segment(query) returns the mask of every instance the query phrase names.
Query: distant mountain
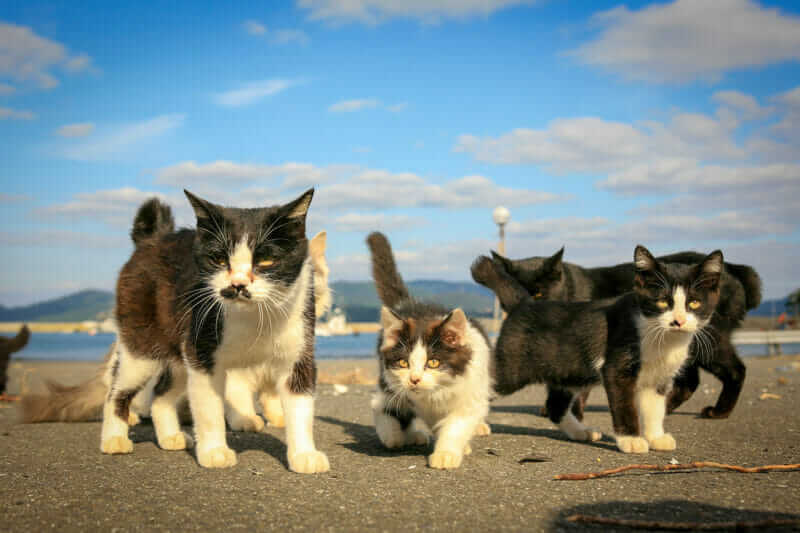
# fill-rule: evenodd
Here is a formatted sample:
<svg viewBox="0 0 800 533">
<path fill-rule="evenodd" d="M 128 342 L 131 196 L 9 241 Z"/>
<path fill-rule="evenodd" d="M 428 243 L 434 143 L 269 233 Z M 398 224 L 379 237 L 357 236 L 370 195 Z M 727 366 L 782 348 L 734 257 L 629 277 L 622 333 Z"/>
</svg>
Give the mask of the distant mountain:
<svg viewBox="0 0 800 533">
<path fill-rule="evenodd" d="M 763 301 L 758 307 L 748 312 L 748 316 L 764 316 L 768 317 L 773 315 L 777 316 L 784 312 L 794 313 L 794 310 L 787 307 L 789 299 L 788 296 L 781 299 Z"/>
<path fill-rule="evenodd" d="M 114 305 L 114 296 L 112 292 L 96 290 L 85 290 L 74 294 L 51 300 L 27 306 L 8 308 L 0 306 L 0 322 L 77 322 L 107 317 Z"/>
<path fill-rule="evenodd" d="M 447 307 L 453 308 L 460 307 L 472 317 L 491 316 L 493 303 L 493 293 L 484 287 L 471 282 L 452 282 L 437 280 L 419 280 L 408 282 L 409 289 L 414 297 L 424 300 L 436 301 Z M 380 304 L 372 281 L 354 282 L 339 281 L 331 284 L 334 296 L 334 305 L 343 309 L 349 320 L 354 322 L 377 321 L 379 314 Z"/>
</svg>

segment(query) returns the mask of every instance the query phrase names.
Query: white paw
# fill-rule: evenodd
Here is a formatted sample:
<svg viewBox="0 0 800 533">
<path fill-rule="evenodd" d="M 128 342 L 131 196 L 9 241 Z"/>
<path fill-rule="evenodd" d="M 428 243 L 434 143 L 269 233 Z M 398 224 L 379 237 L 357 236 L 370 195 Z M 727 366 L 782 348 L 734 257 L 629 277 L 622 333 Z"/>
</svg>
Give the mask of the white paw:
<svg viewBox="0 0 800 533">
<path fill-rule="evenodd" d="M 489 424 L 484 422 L 480 422 L 476 427 L 474 434 L 476 436 L 487 436 L 491 434 L 491 428 Z"/>
<path fill-rule="evenodd" d="M 139 424 L 141 420 L 138 414 L 132 411 L 129 411 L 128 418 L 128 425 L 130 426 L 134 426 Z"/>
<path fill-rule="evenodd" d="M 226 446 L 203 450 L 197 449 L 197 458 L 200 465 L 207 468 L 222 468 L 231 467 L 237 464 L 237 458 L 235 452 Z"/>
<path fill-rule="evenodd" d="M 444 469 L 454 469 L 460 466 L 464 455 L 448 451 L 436 451 L 428 457 L 428 463 L 431 468 Z"/>
<path fill-rule="evenodd" d="M 636 436 L 618 436 L 616 439 L 617 445 L 620 450 L 625 453 L 647 453 L 649 450 L 648 442 L 644 438 Z"/>
<path fill-rule="evenodd" d="M 651 439 L 647 439 L 649 443 L 650 448 L 654 450 L 665 451 L 670 451 L 676 449 L 676 442 L 671 434 L 665 434 L 658 437 Z"/>
<path fill-rule="evenodd" d="M 284 416 L 282 412 L 277 413 L 271 412 L 265 413 L 265 415 L 270 426 L 276 427 L 277 428 L 281 428 L 285 427 L 285 421 Z"/>
<path fill-rule="evenodd" d="M 602 438 L 602 433 L 592 429 L 588 428 L 582 428 L 580 429 L 574 429 L 568 432 L 564 431 L 570 439 L 576 441 L 589 441 L 591 442 L 596 441 Z"/>
<path fill-rule="evenodd" d="M 298 473 L 309 474 L 325 472 L 329 471 L 330 467 L 328 459 L 325 453 L 314 450 L 314 451 L 298 453 L 288 457 L 289 468 L 293 471 Z"/>
<path fill-rule="evenodd" d="M 230 426 L 233 431 L 254 432 L 261 432 L 265 426 L 264 420 L 259 415 L 248 416 L 232 415 L 228 421 Z"/>
<path fill-rule="evenodd" d="M 112 437 L 106 440 L 101 443 L 101 452 L 107 454 L 125 454 L 133 452 L 133 442 L 128 437 L 116 436 L 117 437 Z"/>
<path fill-rule="evenodd" d="M 187 433 L 180 432 L 158 440 L 158 442 L 160 447 L 165 450 L 184 450 L 193 446 L 193 440 Z"/>
</svg>

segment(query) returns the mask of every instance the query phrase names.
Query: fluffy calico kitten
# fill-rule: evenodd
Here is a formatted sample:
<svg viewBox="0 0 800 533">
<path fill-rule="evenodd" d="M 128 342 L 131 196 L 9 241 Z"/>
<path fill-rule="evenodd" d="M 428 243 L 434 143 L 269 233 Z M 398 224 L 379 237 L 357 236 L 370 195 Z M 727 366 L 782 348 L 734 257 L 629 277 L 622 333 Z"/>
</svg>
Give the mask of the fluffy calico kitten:
<svg viewBox="0 0 800 533">
<path fill-rule="evenodd" d="M 228 370 L 225 389 L 226 407 L 226 419 L 231 429 L 239 431 L 262 431 L 265 422 L 255 411 L 253 403 L 254 396 L 258 393 L 258 401 L 264 416 L 271 426 L 284 427 L 285 423 L 280 397 L 265 377 L 262 368 L 236 368 Z M 331 291 L 328 284 L 329 270 L 325 256 L 326 242 L 326 232 L 322 231 L 313 237 L 309 243 L 309 250 L 314 276 L 313 290 L 316 318 L 324 315 L 330 308 L 332 301 Z"/>
<path fill-rule="evenodd" d="M 713 418 L 726 418 L 734 408 L 743 384 L 746 370 L 731 341 L 732 331 L 740 326 L 747 310 L 758 306 L 761 299 L 761 281 L 757 273 L 750 266 L 725 263 L 720 284 L 720 300 L 708 329 L 712 341 L 704 345 L 695 343 L 691 349 L 691 360 L 677 377 L 668 402 L 668 412 L 676 409 L 694 393 L 699 383 L 699 367 L 709 371 L 722 382 L 723 388 L 715 406 L 702 409 L 702 416 Z M 616 297 L 629 291 L 635 274 L 634 266 L 630 263 L 608 267 L 586 268 L 562 261 L 564 248 L 549 257 L 534 257 L 518 260 L 511 260 L 493 252 L 493 261 L 501 266 L 536 299 L 567 301 L 585 301 Z M 663 263 L 697 264 L 705 256 L 692 252 L 681 252 L 657 258 Z"/>
<path fill-rule="evenodd" d="M 77 385 L 66 386 L 50 381 L 46 382 L 47 392 L 43 394 L 25 394 L 22 399 L 22 423 L 47 422 L 83 422 L 101 419 L 103 403 L 110 389 L 112 370 L 117 364 L 116 342 L 111 344 L 102 364 L 91 378 Z M 328 282 L 329 269 L 324 255 L 326 243 L 326 233 L 322 231 L 309 241 L 309 251 L 314 272 L 314 288 L 315 316 L 322 316 L 330 308 L 332 297 Z M 251 396 L 246 396 L 234 413 L 229 402 L 226 406 L 226 417 L 232 429 L 257 431 L 263 428 L 263 420 L 237 416 L 239 412 L 247 414 L 247 401 L 255 417 Z M 154 388 L 157 380 L 153 378 L 132 400 L 129 412 L 129 425 L 137 425 L 140 416 L 149 417 Z M 280 399 L 276 394 L 261 393 L 258 398 L 262 411 L 271 425 L 282 428 L 285 424 Z M 249 381 L 247 377 L 239 377 L 240 372 L 248 376 L 252 373 L 246 369 L 230 369 L 226 383 L 226 399 L 231 403 L 242 396 L 235 393 L 243 387 L 258 390 L 257 380 Z M 161 219 L 149 227 L 140 228 L 135 234 L 134 243 L 148 237 L 152 237 L 154 233 L 169 234 L 175 230 L 169 209 L 165 206 L 160 206 L 165 210 L 160 213 Z M 244 386 L 236 379 L 245 380 Z"/>
<path fill-rule="evenodd" d="M 723 257 L 720 251 L 711 252 L 697 266 L 658 262 L 643 246 L 637 246 L 634 255 L 633 291 L 611 301 L 579 302 L 538 301 L 530 297 L 527 290 L 489 258 L 481 257 L 473 264 L 472 275 L 476 281 L 493 289 L 509 313 L 503 325 L 495 348 L 496 390 L 501 394 L 509 394 L 529 384 L 544 383 L 550 388 L 546 406 L 550 418 L 573 440 L 598 440 L 601 434 L 584 426 L 569 408 L 580 393 L 602 381 L 608 397 L 617 445 L 622 452 L 644 453 L 651 449 L 670 450 L 675 448 L 675 441 L 663 428 L 667 395 L 672 387 L 673 379 L 687 359 L 689 347 L 694 338 L 703 343 L 707 333 L 703 329 L 709 322 L 719 300 Z"/>
<path fill-rule="evenodd" d="M 137 247 L 119 275 L 115 313 L 119 330 L 116 345 L 117 365 L 113 368 L 110 390 L 104 405 L 101 450 L 105 453 L 130 453 L 134 447 L 128 436 L 128 414 L 131 400 L 152 377 L 158 376 L 150 411 L 159 445 L 165 449 L 185 449 L 192 440 L 181 432 L 175 405 L 186 390 L 194 424 L 198 462 L 204 467 L 228 467 L 237 464 L 236 455 L 226 444 L 223 396 L 226 372 L 232 368 L 259 367 L 267 383 L 279 393 L 286 420 L 288 466 L 296 472 L 313 473 L 329 470 L 328 458 L 315 448 L 312 432 L 316 370 L 313 351 L 314 308 L 312 271 L 305 234 L 305 219 L 314 189 L 285 205 L 253 209 L 229 208 L 216 205 L 185 192 L 197 216 L 197 230 L 157 231 L 158 222 L 166 208 L 153 199 L 138 210 L 132 235 Z"/>
<path fill-rule="evenodd" d="M 482 421 L 487 414 L 490 391 L 490 348 L 485 334 L 477 324 L 468 319 L 460 308 L 449 310 L 437 305 L 418 302 L 411 297 L 397 270 L 389 243 L 384 234 L 375 232 L 366 239 L 372 254 L 373 276 L 378 294 L 383 304 L 381 311 L 381 330 L 378 341 L 379 368 L 380 372 L 379 389 L 373 397 L 372 405 L 377 435 L 385 447 L 394 448 L 409 444 L 425 444 L 428 440 L 427 427 L 432 430 L 436 439 L 433 453 L 427 459 L 432 468 L 448 469 L 459 467 L 465 454 L 470 454 L 469 441 L 474 433 L 487 434 L 488 428 Z"/>
</svg>

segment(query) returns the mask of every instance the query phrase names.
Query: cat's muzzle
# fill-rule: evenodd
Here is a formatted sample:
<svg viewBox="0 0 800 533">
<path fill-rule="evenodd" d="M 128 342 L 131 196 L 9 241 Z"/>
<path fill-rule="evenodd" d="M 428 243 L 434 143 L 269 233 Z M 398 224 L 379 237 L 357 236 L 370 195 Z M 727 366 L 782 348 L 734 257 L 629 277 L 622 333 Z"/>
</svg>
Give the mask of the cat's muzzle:
<svg viewBox="0 0 800 533">
<path fill-rule="evenodd" d="M 242 285 L 232 285 L 220 291 L 221 296 L 227 299 L 236 299 L 238 298 L 246 300 L 250 300 L 252 296 L 246 287 Z"/>
</svg>

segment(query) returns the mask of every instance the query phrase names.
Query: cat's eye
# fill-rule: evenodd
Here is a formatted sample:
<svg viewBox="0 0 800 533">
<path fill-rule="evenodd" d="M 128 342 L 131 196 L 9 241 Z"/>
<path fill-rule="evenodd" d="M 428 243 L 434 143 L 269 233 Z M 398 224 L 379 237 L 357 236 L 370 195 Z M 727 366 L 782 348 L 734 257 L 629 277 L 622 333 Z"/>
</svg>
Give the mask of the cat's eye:
<svg viewBox="0 0 800 533">
<path fill-rule="evenodd" d="M 536 293 L 535 292 L 534 298 L 541 298 L 543 297 L 543 293 L 540 291 Z"/>
<path fill-rule="evenodd" d="M 403 359 L 396 361 L 396 365 L 400 367 L 401 368 L 408 368 L 408 361 L 406 360 L 401 360 Z"/>
<path fill-rule="evenodd" d="M 431 359 L 427 361 L 427 366 L 430 368 L 434 369 L 439 367 L 441 362 L 437 359 Z"/>
<path fill-rule="evenodd" d="M 656 303 L 657 307 L 660 309 L 666 309 L 668 306 L 668 302 L 665 300 L 658 300 Z"/>
<path fill-rule="evenodd" d="M 227 258 L 223 257 L 219 257 L 215 259 L 214 258 L 214 263 L 218 265 L 219 266 L 227 266 L 228 262 Z"/>
<path fill-rule="evenodd" d="M 263 260 L 258 263 L 258 267 L 263 268 L 267 268 L 273 265 L 276 262 L 273 260 Z"/>
<path fill-rule="evenodd" d="M 689 300 L 688 307 L 691 309 L 698 309 L 701 305 L 701 303 L 697 300 L 691 300 L 690 302 Z"/>
</svg>

